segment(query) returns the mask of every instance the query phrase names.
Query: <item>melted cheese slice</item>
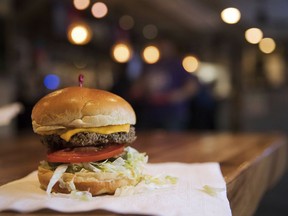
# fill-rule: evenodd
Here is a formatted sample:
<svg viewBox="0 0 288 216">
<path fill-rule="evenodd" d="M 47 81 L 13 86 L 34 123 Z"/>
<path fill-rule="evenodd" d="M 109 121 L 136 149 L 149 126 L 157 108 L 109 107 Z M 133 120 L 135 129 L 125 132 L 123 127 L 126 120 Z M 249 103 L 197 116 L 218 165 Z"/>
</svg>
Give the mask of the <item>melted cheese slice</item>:
<svg viewBox="0 0 288 216">
<path fill-rule="evenodd" d="M 82 128 L 69 130 L 66 132 L 60 135 L 61 138 L 68 142 L 72 136 L 80 132 L 93 132 L 101 134 L 108 134 L 120 132 L 129 132 L 130 128 L 130 126 L 129 124 L 126 124 L 122 125 L 112 125 L 100 127 L 94 128 Z"/>
</svg>

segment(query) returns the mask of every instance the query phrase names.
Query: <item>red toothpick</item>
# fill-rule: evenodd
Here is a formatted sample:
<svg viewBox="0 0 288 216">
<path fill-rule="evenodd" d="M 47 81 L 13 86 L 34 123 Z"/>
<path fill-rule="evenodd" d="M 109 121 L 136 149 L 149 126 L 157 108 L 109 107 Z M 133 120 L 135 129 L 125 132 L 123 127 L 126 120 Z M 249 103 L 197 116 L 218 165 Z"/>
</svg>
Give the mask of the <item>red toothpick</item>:
<svg viewBox="0 0 288 216">
<path fill-rule="evenodd" d="M 84 75 L 82 74 L 80 74 L 78 78 L 80 88 L 81 87 L 83 86 L 84 79 Z"/>
</svg>

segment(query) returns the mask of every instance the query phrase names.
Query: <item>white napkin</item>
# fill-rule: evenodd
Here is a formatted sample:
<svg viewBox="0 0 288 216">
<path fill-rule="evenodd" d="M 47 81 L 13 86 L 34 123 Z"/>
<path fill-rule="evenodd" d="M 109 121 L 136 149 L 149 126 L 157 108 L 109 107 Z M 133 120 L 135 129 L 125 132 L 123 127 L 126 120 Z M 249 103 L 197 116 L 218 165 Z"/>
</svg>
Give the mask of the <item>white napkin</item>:
<svg viewBox="0 0 288 216">
<path fill-rule="evenodd" d="M 166 188 L 145 191 L 141 193 L 127 196 L 122 196 L 118 197 L 110 195 L 98 196 L 86 201 L 70 198 L 67 196 L 52 195 L 50 196 L 44 191 L 39 188 L 36 171 L 23 178 L 4 185 L 0 187 L 0 211 L 7 210 L 13 210 L 21 212 L 29 212 L 41 209 L 46 208 L 62 212 L 81 212 L 99 209 L 120 213 L 159 215 L 163 215 L 167 216 L 171 215 L 216 216 L 232 216 L 231 211 L 226 194 L 226 184 L 223 177 L 218 163 L 187 164 L 181 163 L 160 163 L 158 164 L 148 164 L 146 168 L 146 172 L 153 175 L 163 174 L 179 178 L 176 184 Z"/>
</svg>

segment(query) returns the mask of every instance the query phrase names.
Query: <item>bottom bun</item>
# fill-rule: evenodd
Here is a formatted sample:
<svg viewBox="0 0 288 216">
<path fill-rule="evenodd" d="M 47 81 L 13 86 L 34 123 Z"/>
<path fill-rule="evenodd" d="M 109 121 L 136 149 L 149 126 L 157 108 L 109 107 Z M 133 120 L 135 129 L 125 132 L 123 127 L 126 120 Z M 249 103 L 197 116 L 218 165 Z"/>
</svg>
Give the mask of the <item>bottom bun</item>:
<svg viewBox="0 0 288 216">
<path fill-rule="evenodd" d="M 133 186 L 138 183 L 138 179 L 130 179 L 123 176 L 120 177 L 116 175 L 110 175 L 110 178 L 99 179 L 99 174 L 91 172 L 78 172 L 76 173 L 65 173 L 61 176 L 63 181 L 60 185 L 59 181 L 52 187 L 52 192 L 63 193 L 71 193 L 71 188 L 67 185 L 73 180 L 74 185 L 77 191 L 88 191 L 94 196 L 104 194 L 114 194 L 117 188 L 125 186 Z M 38 178 L 42 188 L 46 190 L 52 176 L 54 172 L 48 169 L 44 168 L 40 166 L 38 168 Z"/>
</svg>

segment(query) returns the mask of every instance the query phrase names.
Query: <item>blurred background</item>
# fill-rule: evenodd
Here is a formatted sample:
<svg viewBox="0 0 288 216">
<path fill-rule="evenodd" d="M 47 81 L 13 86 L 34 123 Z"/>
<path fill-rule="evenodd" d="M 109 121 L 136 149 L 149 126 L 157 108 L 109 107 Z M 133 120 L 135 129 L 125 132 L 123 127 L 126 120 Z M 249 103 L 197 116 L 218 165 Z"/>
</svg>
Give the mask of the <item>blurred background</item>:
<svg viewBox="0 0 288 216">
<path fill-rule="evenodd" d="M 31 130 L 30 116 L 32 107 L 38 99 L 51 91 L 73 85 L 78 85 L 78 74 L 84 74 L 84 86 L 109 90 L 122 96 L 132 104 L 136 111 L 138 119 L 137 127 L 144 130 L 158 128 L 171 130 L 248 131 L 288 131 L 287 98 L 287 68 L 288 2 L 284 0 L 217 0 L 179 0 L 175 1 L 153 0 L 124 1 L 110 0 L 98 1 L 90 0 L 41 0 L 37 1 L 27 0 L 0 0 L 0 109 L 14 102 L 20 102 L 23 106 L 14 123 L 2 128 L 1 133 L 14 133 L 25 129 Z"/>
<path fill-rule="evenodd" d="M 84 74 L 84 86 L 108 90 L 119 94 L 131 103 L 137 113 L 137 126 L 139 130 L 162 129 L 174 131 L 186 130 L 197 131 L 270 132 L 275 131 L 288 132 L 288 116 L 286 112 L 288 105 L 287 59 L 288 51 L 288 1 L 282 0 L 159 0 L 45 0 L 0 0 L 0 136 L 11 135 L 27 131 L 32 132 L 30 115 L 33 106 L 42 97 L 48 93 L 61 88 L 78 85 L 78 74 Z M 265 206 L 278 205 L 278 209 L 285 208 L 285 204 L 279 202 L 272 195 L 264 200 L 258 215 L 269 213 Z M 275 194 L 286 193 L 281 186 Z"/>
</svg>

